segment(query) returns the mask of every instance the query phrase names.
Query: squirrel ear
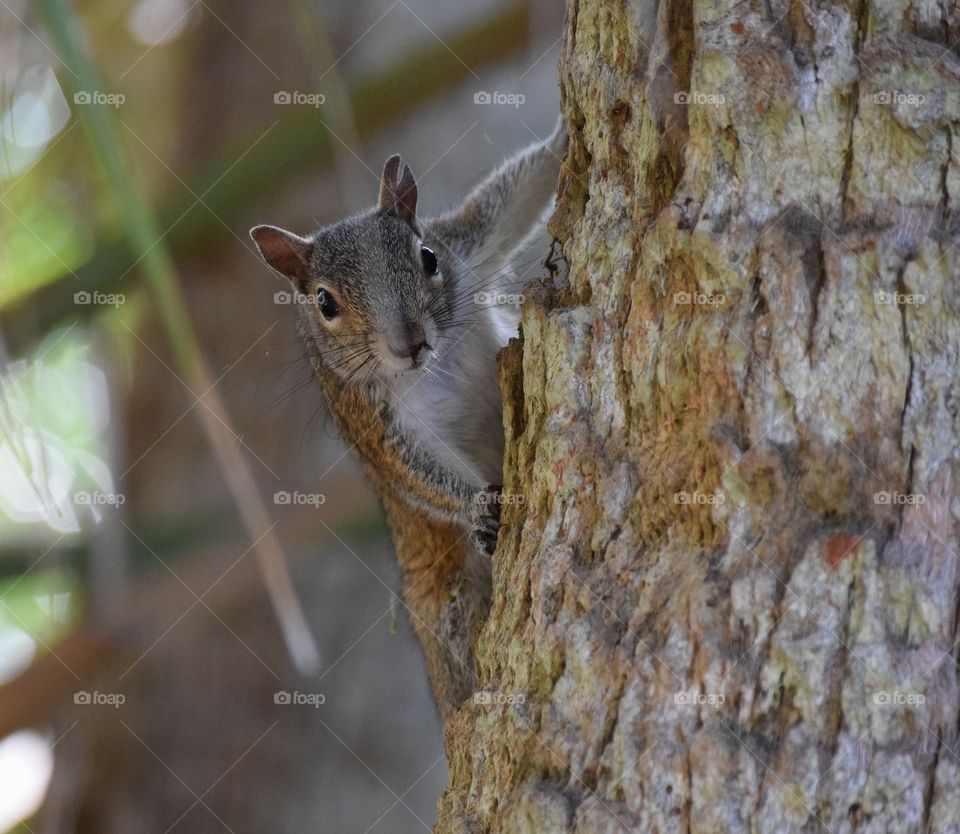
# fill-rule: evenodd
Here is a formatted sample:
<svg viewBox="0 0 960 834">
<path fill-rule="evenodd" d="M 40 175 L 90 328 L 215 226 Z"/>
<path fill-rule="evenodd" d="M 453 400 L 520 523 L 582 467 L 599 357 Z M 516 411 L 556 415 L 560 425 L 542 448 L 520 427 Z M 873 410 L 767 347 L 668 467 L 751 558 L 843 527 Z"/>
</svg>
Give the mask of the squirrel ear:
<svg viewBox="0 0 960 834">
<path fill-rule="evenodd" d="M 415 226 L 416 218 L 417 186 L 411 170 L 408 165 L 404 165 L 402 177 L 398 178 L 400 159 L 399 154 L 394 154 L 387 159 L 384 166 L 380 186 L 378 208 L 382 211 L 393 213 L 412 226 Z"/>
<path fill-rule="evenodd" d="M 381 210 L 391 211 L 395 205 L 400 158 L 399 154 L 394 154 L 387 159 L 384 165 L 380 184 L 378 206 Z"/>
<path fill-rule="evenodd" d="M 304 286 L 308 278 L 309 255 L 312 245 L 310 241 L 292 233 L 269 225 L 259 225 L 250 230 L 250 234 L 257 246 L 265 262 L 272 268 L 288 277 L 298 287 Z"/>
<path fill-rule="evenodd" d="M 416 215 L 416 206 L 418 194 L 416 183 L 410 167 L 404 163 L 403 174 L 397 187 L 397 198 L 396 209 L 401 218 L 411 225 L 415 227 Z"/>
</svg>

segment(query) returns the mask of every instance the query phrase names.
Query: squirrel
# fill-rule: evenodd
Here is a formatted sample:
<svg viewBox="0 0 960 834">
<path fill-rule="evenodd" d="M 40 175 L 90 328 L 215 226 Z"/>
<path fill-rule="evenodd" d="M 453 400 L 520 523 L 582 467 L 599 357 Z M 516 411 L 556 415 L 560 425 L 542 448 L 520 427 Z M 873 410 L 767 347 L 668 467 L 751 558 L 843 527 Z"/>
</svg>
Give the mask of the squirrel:
<svg viewBox="0 0 960 834">
<path fill-rule="evenodd" d="M 518 329 L 518 304 L 508 304 L 521 288 L 513 264 L 525 241 L 540 230 L 552 205 L 568 136 L 561 121 L 550 137 L 511 156 L 479 183 L 458 207 L 425 221 L 417 215 L 418 189 L 412 170 L 395 153 L 384 162 L 377 205 L 304 236 L 265 224 L 250 231 L 264 261 L 288 279 L 297 295 L 299 330 L 332 416 L 348 444 L 359 454 L 383 504 L 394 539 L 403 579 L 405 601 L 425 653 L 440 713 L 447 716 L 473 691 L 472 641 L 489 608 L 490 562 L 497 540 L 504 440 L 496 356 Z"/>
</svg>

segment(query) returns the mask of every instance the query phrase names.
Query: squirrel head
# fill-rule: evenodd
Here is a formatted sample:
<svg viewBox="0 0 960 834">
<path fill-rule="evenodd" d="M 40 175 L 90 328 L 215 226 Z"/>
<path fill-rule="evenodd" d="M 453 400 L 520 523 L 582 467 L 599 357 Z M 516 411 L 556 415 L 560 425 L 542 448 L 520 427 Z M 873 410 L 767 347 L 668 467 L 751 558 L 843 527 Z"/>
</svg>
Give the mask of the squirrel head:
<svg viewBox="0 0 960 834">
<path fill-rule="evenodd" d="M 443 268 L 449 259 L 426 243 L 416 216 L 417 185 L 407 164 L 399 178 L 400 156 L 392 155 L 384 165 L 377 206 L 320 229 L 306 238 L 272 226 L 256 226 L 250 233 L 266 263 L 291 281 L 308 328 L 326 365 L 345 378 L 365 379 L 375 376 L 386 378 L 422 371 L 434 358 L 444 316 L 445 290 Z"/>
</svg>

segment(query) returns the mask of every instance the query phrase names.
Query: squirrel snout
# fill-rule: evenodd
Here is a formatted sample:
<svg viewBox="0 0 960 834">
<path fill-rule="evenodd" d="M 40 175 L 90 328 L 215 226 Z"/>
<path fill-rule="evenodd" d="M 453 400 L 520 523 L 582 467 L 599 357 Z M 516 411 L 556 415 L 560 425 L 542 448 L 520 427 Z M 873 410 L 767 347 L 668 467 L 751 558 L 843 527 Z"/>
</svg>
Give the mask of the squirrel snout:
<svg viewBox="0 0 960 834">
<path fill-rule="evenodd" d="M 402 334 L 397 334 L 401 338 L 388 341 L 387 345 L 391 353 L 398 359 L 410 359 L 415 367 L 421 363 L 426 353 L 433 349 L 426 340 L 424 328 L 419 324 L 409 324 L 404 329 Z"/>
</svg>

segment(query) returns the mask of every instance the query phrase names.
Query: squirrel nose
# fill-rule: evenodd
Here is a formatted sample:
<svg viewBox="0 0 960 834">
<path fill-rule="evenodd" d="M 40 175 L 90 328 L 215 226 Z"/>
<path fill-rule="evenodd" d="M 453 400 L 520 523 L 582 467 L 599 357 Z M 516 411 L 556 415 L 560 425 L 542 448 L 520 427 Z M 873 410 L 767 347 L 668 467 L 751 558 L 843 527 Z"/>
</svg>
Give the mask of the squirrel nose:
<svg viewBox="0 0 960 834">
<path fill-rule="evenodd" d="M 431 346 L 426 342 L 423 326 L 418 323 L 405 325 L 402 337 L 404 347 L 399 349 L 391 343 L 388 348 L 395 356 L 402 359 L 409 358 L 413 360 L 414 365 L 418 364 L 419 357 L 423 350 L 430 350 Z"/>
</svg>

